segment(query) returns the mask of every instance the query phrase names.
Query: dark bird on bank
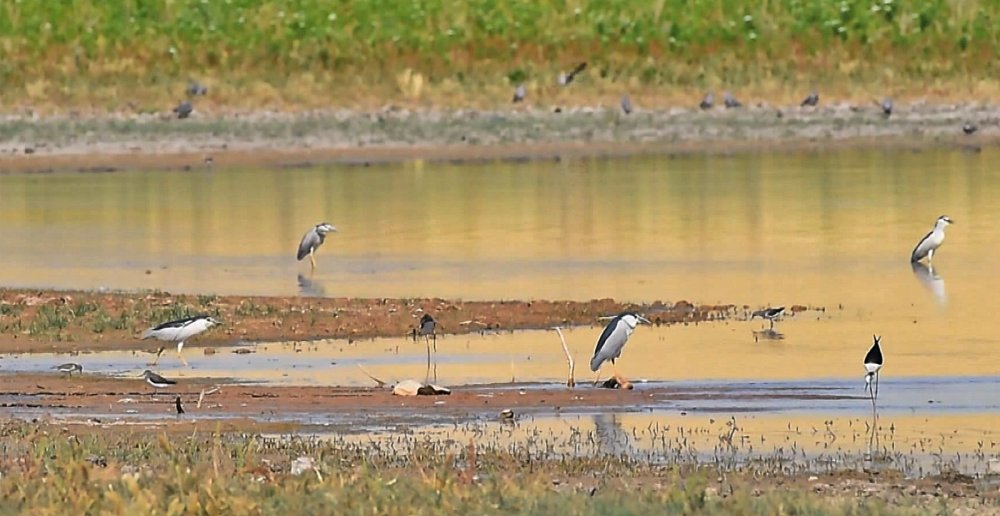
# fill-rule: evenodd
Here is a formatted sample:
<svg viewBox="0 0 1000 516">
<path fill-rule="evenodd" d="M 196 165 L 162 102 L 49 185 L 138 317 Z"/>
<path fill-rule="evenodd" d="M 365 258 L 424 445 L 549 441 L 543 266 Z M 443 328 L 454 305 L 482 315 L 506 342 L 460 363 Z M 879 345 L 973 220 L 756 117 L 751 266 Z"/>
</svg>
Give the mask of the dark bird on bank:
<svg viewBox="0 0 1000 516">
<path fill-rule="evenodd" d="M 962 129 L 965 135 L 971 135 L 975 133 L 978 129 L 978 128 L 974 123 L 970 122 L 964 123 Z"/>
<path fill-rule="evenodd" d="M 580 62 L 573 70 L 568 73 L 561 73 L 558 79 L 558 83 L 563 86 L 567 86 L 581 73 L 585 70 L 587 66 L 587 62 Z"/>
<path fill-rule="evenodd" d="M 801 106 L 804 107 L 814 107 L 818 105 L 819 100 L 819 96 L 816 91 L 813 91 L 802 101 Z"/>
<path fill-rule="evenodd" d="M 512 103 L 516 103 L 524 101 L 526 97 L 526 89 L 524 84 L 519 84 L 515 89 L 512 100 Z"/>
<path fill-rule="evenodd" d="M 427 340 L 433 340 L 435 351 L 436 349 L 436 329 L 437 323 L 432 316 L 428 314 L 424 314 L 420 320 L 418 327 L 412 330 L 412 337 L 415 342 L 418 336 L 423 336 Z"/>
<path fill-rule="evenodd" d="M 175 400 L 175 406 L 177 415 L 180 415 L 185 413 L 185 411 L 183 407 L 181 402 L 181 398 L 178 396 Z"/>
<path fill-rule="evenodd" d="M 173 112 L 176 113 L 178 119 L 185 119 L 189 117 L 193 112 L 193 104 L 189 101 L 185 100 L 180 103 L 174 108 L 173 107 Z"/>
<path fill-rule="evenodd" d="M 884 116 L 888 118 L 892 114 L 894 105 L 892 99 L 886 98 L 880 103 L 880 107 Z"/>
<path fill-rule="evenodd" d="M 742 107 L 742 103 L 735 98 L 731 92 L 726 91 L 724 94 L 724 104 L 727 109 L 738 108 Z"/>
<path fill-rule="evenodd" d="M 714 94 L 710 89 L 705 95 L 699 104 L 700 109 L 705 110 L 711 109 L 714 105 Z"/>
<path fill-rule="evenodd" d="M 145 370 L 140 376 L 144 378 L 148 384 L 155 388 L 165 388 L 175 384 L 178 382 L 163 377 L 149 370 Z"/>
<path fill-rule="evenodd" d="M 207 94 L 208 88 L 194 79 L 190 80 L 186 89 L 186 92 L 189 97 L 199 96 L 203 96 Z"/>
<path fill-rule="evenodd" d="M 633 107 L 629 96 L 626 94 L 621 97 L 620 103 L 622 111 L 627 115 L 631 114 Z"/>
</svg>

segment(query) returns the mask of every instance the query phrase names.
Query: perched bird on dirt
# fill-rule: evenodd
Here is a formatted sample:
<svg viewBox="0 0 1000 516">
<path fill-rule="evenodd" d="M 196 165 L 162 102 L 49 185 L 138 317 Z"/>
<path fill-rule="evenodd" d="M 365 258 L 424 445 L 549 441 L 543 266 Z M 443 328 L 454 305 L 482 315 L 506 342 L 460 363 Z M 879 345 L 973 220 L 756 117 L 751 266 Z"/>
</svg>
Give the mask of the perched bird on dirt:
<svg viewBox="0 0 1000 516">
<path fill-rule="evenodd" d="M 703 98 L 699 104 L 700 109 L 705 110 L 711 109 L 714 105 L 714 94 L 710 89 Z"/>
<path fill-rule="evenodd" d="M 512 100 L 512 103 L 516 103 L 524 101 L 526 97 L 526 89 L 524 84 L 519 84 L 515 89 Z"/>
<path fill-rule="evenodd" d="M 962 129 L 965 135 L 971 135 L 975 133 L 978 129 L 978 128 L 974 123 L 970 122 L 964 123 Z"/>
<path fill-rule="evenodd" d="M 196 316 L 170 321 L 148 329 L 142 335 L 142 340 L 152 337 L 162 341 L 177 343 L 177 356 L 186 367 L 188 364 L 181 354 L 185 341 L 219 324 L 217 320 L 207 315 L 196 315 Z M 156 365 L 159 359 L 159 352 L 152 365 Z"/>
<path fill-rule="evenodd" d="M 738 108 L 742 107 L 742 103 L 737 100 L 732 94 L 731 92 L 727 91 L 724 94 L 724 104 L 727 109 Z"/>
<path fill-rule="evenodd" d="M 893 102 L 891 98 L 886 98 L 880 103 L 880 107 L 884 116 L 887 118 L 891 116 L 894 107 Z"/>
<path fill-rule="evenodd" d="M 624 113 L 628 116 L 633 111 L 633 107 L 630 98 L 626 93 L 621 97 L 620 104 L 621 108 Z"/>
<path fill-rule="evenodd" d="M 616 359 L 620 357 L 623 349 L 629 338 L 639 323 L 652 324 L 647 319 L 635 313 L 625 312 L 613 318 L 605 328 L 598 340 L 590 365 L 592 372 L 598 372 L 602 364 L 607 360 L 612 363 L 616 385 L 627 390 L 631 384 L 617 373 L 616 364 Z"/>
<path fill-rule="evenodd" d="M 313 269 L 316 269 L 316 264 L 314 254 L 325 241 L 327 233 L 338 231 L 335 227 L 328 223 L 322 222 L 311 228 L 305 234 L 300 242 L 297 253 L 297 260 L 300 261 L 308 255 Z"/>
<path fill-rule="evenodd" d="M 818 105 L 819 99 L 819 94 L 815 91 L 811 91 L 799 106 L 804 107 L 814 107 Z"/>
<path fill-rule="evenodd" d="M 933 229 L 921 239 L 914 249 L 911 254 L 911 262 L 916 262 L 921 260 L 926 257 L 929 263 L 933 261 L 933 256 L 937 249 L 943 244 L 945 237 L 945 228 L 955 222 L 946 215 L 942 215 L 936 221 Z"/>
<path fill-rule="evenodd" d="M 191 102 L 187 100 L 180 102 L 174 109 L 173 107 L 173 112 L 177 114 L 177 119 L 185 119 L 189 117 L 193 112 L 193 106 Z"/>
<path fill-rule="evenodd" d="M 52 367 L 62 373 L 66 374 L 71 377 L 74 372 L 82 373 L 83 369 L 81 365 L 76 363 L 67 363 Z"/>
<path fill-rule="evenodd" d="M 750 318 L 751 322 L 754 318 L 759 317 L 770 321 L 771 328 L 773 329 L 774 323 L 784 311 L 785 307 L 781 306 L 782 307 L 770 307 L 753 312 Z"/>
<path fill-rule="evenodd" d="M 558 78 L 558 83 L 563 86 L 567 86 L 574 80 L 576 76 L 583 72 L 587 66 L 587 62 L 580 62 L 573 70 L 568 73 L 561 73 Z"/>
<path fill-rule="evenodd" d="M 146 370 L 139 376 L 144 378 L 148 384 L 157 389 L 169 387 L 178 383 L 174 380 L 171 380 L 163 377 L 149 370 Z"/>
</svg>

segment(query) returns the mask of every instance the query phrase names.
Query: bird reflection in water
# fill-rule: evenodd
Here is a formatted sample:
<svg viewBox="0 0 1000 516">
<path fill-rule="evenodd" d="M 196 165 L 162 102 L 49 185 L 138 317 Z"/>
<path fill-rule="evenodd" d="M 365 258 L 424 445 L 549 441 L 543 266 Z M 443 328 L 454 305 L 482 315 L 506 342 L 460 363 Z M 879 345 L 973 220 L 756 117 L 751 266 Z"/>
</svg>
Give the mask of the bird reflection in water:
<svg viewBox="0 0 1000 516">
<path fill-rule="evenodd" d="M 311 273 L 308 277 L 302 274 L 298 274 L 297 278 L 300 294 L 304 296 L 319 297 L 325 296 L 325 287 L 320 283 L 313 279 L 313 278 Z"/>
<path fill-rule="evenodd" d="M 911 262 L 911 267 L 914 275 L 921 284 L 930 291 L 938 304 L 942 306 L 947 305 L 947 297 L 944 280 L 936 271 L 933 265 L 928 266 L 921 262 Z"/>
<path fill-rule="evenodd" d="M 785 338 L 784 334 L 773 329 L 769 328 L 770 329 L 759 330 L 761 331 L 753 331 L 754 339 L 756 343 L 762 340 L 775 340 L 773 341 L 782 340 Z"/>
</svg>

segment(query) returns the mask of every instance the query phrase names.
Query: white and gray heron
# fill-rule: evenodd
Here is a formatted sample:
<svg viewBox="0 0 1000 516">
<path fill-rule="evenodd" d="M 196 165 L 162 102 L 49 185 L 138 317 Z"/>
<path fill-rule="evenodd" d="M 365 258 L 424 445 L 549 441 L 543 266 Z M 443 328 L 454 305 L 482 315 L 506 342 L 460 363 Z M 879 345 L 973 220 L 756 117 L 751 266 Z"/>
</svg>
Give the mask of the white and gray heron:
<svg viewBox="0 0 1000 516">
<path fill-rule="evenodd" d="M 185 341 L 221 323 L 208 315 L 196 315 L 196 316 L 170 321 L 148 329 L 142 335 L 142 340 L 152 337 L 162 341 L 177 343 L 177 356 L 186 367 L 188 364 L 181 354 Z M 159 352 L 151 365 L 156 365 L 160 356 Z"/>
<path fill-rule="evenodd" d="M 770 307 L 752 312 L 750 321 L 757 317 L 760 317 L 769 321 L 771 329 L 773 329 L 774 324 L 784 311 L 785 307 L 782 306 L 778 307 Z"/>
<path fill-rule="evenodd" d="M 955 222 L 947 216 L 942 214 L 936 221 L 933 229 L 925 236 L 921 240 L 914 249 L 911 254 L 910 262 L 916 262 L 921 260 L 926 257 L 929 263 L 932 262 L 935 251 L 943 244 L 945 237 L 945 228 Z"/>
<path fill-rule="evenodd" d="M 165 378 L 149 370 L 146 370 L 139 376 L 144 378 L 149 385 L 157 389 L 166 388 L 177 384 L 177 381 Z"/>
<path fill-rule="evenodd" d="M 877 397 L 879 372 L 883 366 L 883 355 L 880 346 L 880 337 L 873 335 L 874 343 L 868 352 L 865 356 L 863 364 L 866 371 L 865 382 L 865 390 L 871 394 L 873 405 Z"/>
<path fill-rule="evenodd" d="M 590 365 L 592 372 L 598 372 L 604 361 L 611 361 L 614 372 L 614 379 L 622 386 L 627 388 L 628 382 L 618 374 L 616 367 L 616 359 L 620 357 L 626 343 L 638 324 L 642 323 L 651 324 L 649 320 L 637 314 L 630 312 L 625 312 L 611 319 L 599 338 Z"/>
<path fill-rule="evenodd" d="M 316 264 L 314 256 L 319 247 L 323 244 L 328 233 L 338 231 L 335 227 L 328 223 L 324 222 L 317 224 L 304 234 L 299 245 L 297 253 L 297 260 L 301 261 L 304 257 L 309 256 L 312 268 L 316 269 Z"/>
</svg>

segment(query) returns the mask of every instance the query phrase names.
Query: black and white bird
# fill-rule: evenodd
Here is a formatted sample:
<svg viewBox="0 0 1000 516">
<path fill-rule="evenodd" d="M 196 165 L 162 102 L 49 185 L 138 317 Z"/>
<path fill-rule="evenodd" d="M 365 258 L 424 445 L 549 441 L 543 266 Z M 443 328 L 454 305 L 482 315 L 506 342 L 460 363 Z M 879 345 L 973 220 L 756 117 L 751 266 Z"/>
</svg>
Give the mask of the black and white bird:
<svg viewBox="0 0 1000 516">
<path fill-rule="evenodd" d="M 800 104 L 801 107 L 814 107 L 818 105 L 819 99 L 819 94 L 815 91 L 811 91 L 807 96 Z"/>
<path fill-rule="evenodd" d="M 714 105 L 714 94 L 710 89 L 705 95 L 699 104 L 699 108 L 703 110 L 711 109 Z"/>
<path fill-rule="evenodd" d="M 887 118 L 892 115 L 894 105 L 891 98 L 886 98 L 880 102 L 880 107 L 884 116 Z"/>
<path fill-rule="evenodd" d="M 428 342 L 428 347 L 430 347 L 430 341 L 433 340 L 435 352 L 436 350 L 436 329 L 437 323 L 433 317 L 428 314 L 424 314 L 421 318 L 418 327 L 412 330 L 412 337 L 415 342 L 418 336 L 423 336 Z"/>
<path fill-rule="evenodd" d="M 621 108 L 625 115 L 629 115 L 633 111 L 633 107 L 629 95 L 625 94 L 621 97 L 620 104 Z"/>
<path fill-rule="evenodd" d="M 301 240 L 297 251 L 297 260 L 301 261 L 304 257 L 309 256 L 312 268 L 316 269 L 316 264 L 314 256 L 319 247 L 323 244 L 328 233 L 338 231 L 335 227 L 328 223 L 322 222 L 309 229 L 304 235 Z"/>
<path fill-rule="evenodd" d="M 779 307 L 770 307 L 752 312 L 750 320 L 752 321 L 755 317 L 760 317 L 769 321 L 772 329 L 776 320 L 781 316 L 785 308 L 783 305 Z"/>
<path fill-rule="evenodd" d="M 742 103 L 736 99 L 734 95 L 731 92 L 727 91 L 724 94 L 724 104 L 727 109 L 739 108 L 742 107 Z"/>
<path fill-rule="evenodd" d="M 149 385 L 157 389 L 166 388 L 177 384 L 176 380 L 171 380 L 163 377 L 149 370 L 145 370 L 140 376 L 144 378 Z"/>
<path fill-rule="evenodd" d="M 516 103 L 524 101 L 526 97 L 526 89 L 524 84 L 519 84 L 515 89 L 512 100 L 512 103 Z"/>
<path fill-rule="evenodd" d="M 67 374 L 68 376 L 72 376 L 72 373 L 76 372 L 81 373 L 84 371 L 81 365 L 76 363 L 65 363 L 52 368 L 57 370 L 61 373 Z"/>
<path fill-rule="evenodd" d="M 558 78 L 559 85 L 564 86 L 568 86 L 574 80 L 576 76 L 583 72 L 587 66 L 587 62 L 580 62 L 573 70 L 568 73 L 561 73 Z"/>
<path fill-rule="evenodd" d="M 945 237 L 945 228 L 955 222 L 947 216 L 942 214 L 936 221 L 933 229 L 925 236 L 919 242 L 911 253 L 911 262 L 916 262 L 921 260 L 926 257 L 929 263 L 932 263 L 934 252 L 943 244 Z"/>
<path fill-rule="evenodd" d="M 611 319 L 598 339 L 593 357 L 590 362 L 592 372 L 598 372 L 602 364 L 607 361 L 611 361 L 614 372 L 614 378 L 621 387 L 629 388 L 629 383 L 617 373 L 616 360 L 620 357 L 626 343 L 638 324 L 642 323 L 651 324 L 647 319 L 635 313 L 625 312 Z"/>
<path fill-rule="evenodd" d="M 877 397 L 879 372 L 883 366 L 883 356 L 880 344 L 880 337 L 873 335 L 874 341 L 872 346 L 865 356 L 863 364 L 866 371 L 865 382 L 866 392 L 870 392 L 873 402 Z"/>
<path fill-rule="evenodd" d="M 155 338 L 162 341 L 177 343 L 177 356 L 186 367 L 188 364 L 181 354 L 185 341 L 219 324 L 219 321 L 207 315 L 196 315 L 196 316 L 170 321 L 148 329 L 142 335 L 142 339 Z M 152 365 L 156 365 L 160 355 L 158 354 Z"/>
<path fill-rule="evenodd" d="M 193 112 L 194 108 L 191 102 L 187 100 L 180 102 L 177 106 L 173 108 L 173 112 L 176 113 L 178 119 L 185 119 L 189 117 Z"/>
<path fill-rule="evenodd" d="M 971 135 L 978 131 L 978 127 L 974 123 L 970 122 L 965 122 L 962 127 L 963 133 L 967 135 Z"/>
</svg>

